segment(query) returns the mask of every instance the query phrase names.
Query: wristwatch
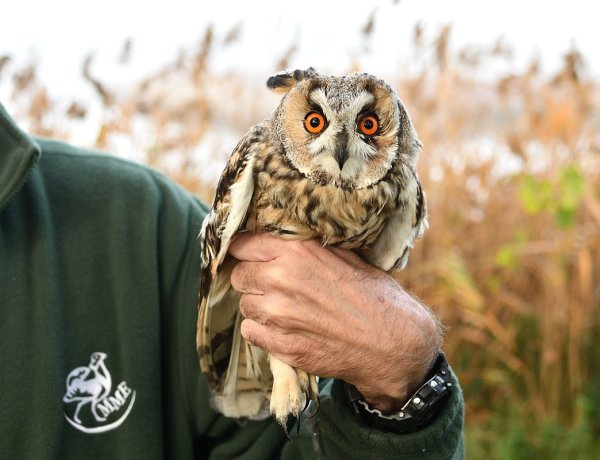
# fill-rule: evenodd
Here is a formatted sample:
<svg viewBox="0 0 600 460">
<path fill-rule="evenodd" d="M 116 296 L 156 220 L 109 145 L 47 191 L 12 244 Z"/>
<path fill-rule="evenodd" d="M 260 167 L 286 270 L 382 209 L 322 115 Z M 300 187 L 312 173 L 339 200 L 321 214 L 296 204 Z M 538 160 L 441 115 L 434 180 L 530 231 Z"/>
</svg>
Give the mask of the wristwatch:
<svg viewBox="0 0 600 460">
<path fill-rule="evenodd" d="M 440 352 L 426 378 L 425 382 L 408 400 L 399 412 L 389 415 L 385 415 L 377 409 L 371 408 L 357 389 L 352 385 L 345 383 L 346 392 L 355 412 L 366 425 L 383 431 L 399 433 L 409 433 L 417 431 L 431 422 L 451 392 L 452 386 L 448 365 L 444 353 Z"/>
</svg>

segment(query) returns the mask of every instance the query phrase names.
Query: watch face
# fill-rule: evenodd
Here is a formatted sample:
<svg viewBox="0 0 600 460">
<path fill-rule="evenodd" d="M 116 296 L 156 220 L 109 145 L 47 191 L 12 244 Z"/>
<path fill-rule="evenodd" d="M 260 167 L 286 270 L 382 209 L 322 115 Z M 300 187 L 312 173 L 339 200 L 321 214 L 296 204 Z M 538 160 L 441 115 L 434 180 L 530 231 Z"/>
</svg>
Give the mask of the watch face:
<svg viewBox="0 0 600 460">
<path fill-rule="evenodd" d="M 450 393 L 451 383 L 446 381 L 438 374 L 436 374 L 421 387 L 411 398 L 405 407 L 407 412 L 409 412 L 413 418 L 421 419 L 427 417 L 428 413 L 447 395 Z"/>
</svg>

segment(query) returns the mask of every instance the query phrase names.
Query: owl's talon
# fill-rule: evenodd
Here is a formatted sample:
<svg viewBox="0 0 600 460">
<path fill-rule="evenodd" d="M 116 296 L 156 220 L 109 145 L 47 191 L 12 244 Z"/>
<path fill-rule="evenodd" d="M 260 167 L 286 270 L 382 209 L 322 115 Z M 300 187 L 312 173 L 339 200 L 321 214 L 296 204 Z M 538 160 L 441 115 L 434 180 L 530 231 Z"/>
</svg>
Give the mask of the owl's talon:
<svg viewBox="0 0 600 460">
<path fill-rule="evenodd" d="M 316 407 L 315 410 L 307 415 L 308 418 L 311 419 L 317 414 L 320 408 L 320 399 L 318 395 L 317 394 L 316 399 L 314 399 Z"/>
<path fill-rule="evenodd" d="M 285 435 L 288 441 L 292 440 L 291 439 L 289 435 L 287 427 L 287 423 L 285 423 L 281 425 L 283 429 Z M 277 422 L 281 424 L 281 422 L 275 417 L 274 417 Z"/>
<path fill-rule="evenodd" d="M 304 408 L 302 409 L 302 413 L 304 413 L 309 406 L 312 399 L 310 398 L 310 394 L 308 389 L 306 389 L 304 393 L 306 398 L 306 402 Z"/>
</svg>

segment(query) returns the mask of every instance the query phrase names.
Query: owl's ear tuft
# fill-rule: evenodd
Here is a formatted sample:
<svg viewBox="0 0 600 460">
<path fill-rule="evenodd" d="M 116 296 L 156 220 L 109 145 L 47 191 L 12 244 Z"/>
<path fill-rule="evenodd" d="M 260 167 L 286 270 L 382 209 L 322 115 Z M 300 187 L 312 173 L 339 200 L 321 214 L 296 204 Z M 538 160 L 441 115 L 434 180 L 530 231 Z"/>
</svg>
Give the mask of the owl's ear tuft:
<svg viewBox="0 0 600 460">
<path fill-rule="evenodd" d="M 310 67 L 305 70 L 295 69 L 297 70 L 288 70 L 280 72 L 270 77 L 267 81 L 267 87 L 272 90 L 279 93 L 286 93 L 296 84 L 300 81 L 318 75 L 318 72 L 314 68 Z"/>
</svg>

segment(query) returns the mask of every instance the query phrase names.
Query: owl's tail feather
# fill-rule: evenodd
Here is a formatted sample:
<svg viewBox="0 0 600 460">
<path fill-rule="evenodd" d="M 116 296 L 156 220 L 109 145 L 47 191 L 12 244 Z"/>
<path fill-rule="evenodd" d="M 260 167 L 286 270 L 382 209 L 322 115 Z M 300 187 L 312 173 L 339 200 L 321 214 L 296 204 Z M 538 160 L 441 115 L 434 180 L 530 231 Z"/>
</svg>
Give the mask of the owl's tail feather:
<svg viewBox="0 0 600 460">
<path fill-rule="evenodd" d="M 229 417 L 236 418 L 246 418 L 254 420 L 260 420 L 270 416 L 268 390 L 271 384 L 263 382 L 265 376 L 261 374 L 256 374 L 248 367 L 248 363 L 256 363 L 256 368 L 260 370 L 260 353 L 265 353 L 264 362 L 267 354 L 257 347 L 249 347 L 241 336 L 240 329 L 242 315 L 238 312 L 235 323 L 233 334 L 233 340 L 229 364 L 226 372 L 222 391 L 214 394 L 212 402 L 216 410 Z M 244 356 L 251 352 L 253 356 L 249 358 Z"/>
</svg>

